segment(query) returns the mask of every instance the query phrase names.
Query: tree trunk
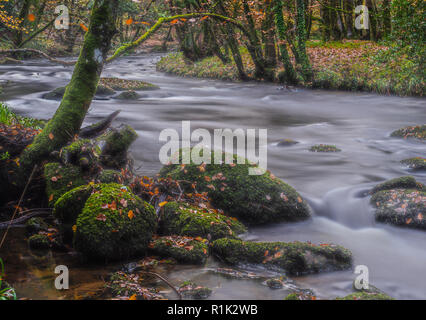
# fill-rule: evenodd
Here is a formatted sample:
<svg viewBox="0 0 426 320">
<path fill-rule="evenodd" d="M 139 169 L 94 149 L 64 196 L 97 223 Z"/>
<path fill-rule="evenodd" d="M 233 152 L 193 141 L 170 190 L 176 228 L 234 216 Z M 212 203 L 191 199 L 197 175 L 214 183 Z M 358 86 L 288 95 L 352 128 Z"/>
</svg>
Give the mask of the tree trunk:
<svg viewBox="0 0 426 320">
<path fill-rule="evenodd" d="M 306 81 L 312 81 L 312 70 L 310 62 L 306 50 L 306 38 L 305 15 L 305 4 L 304 0 L 297 0 L 297 43 L 298 55 L 300 60 L 299 63 L 301 64 L 303 76 Z"/>
<path fill-rule="evenodd" d="M 70 82 L 68 85 L 61 103 L 53 117 L 47 124 L 41 133 L 36 137 L 34 141 L 23 153 L 21 157 L 21 166 L 24 177 L 31 171 L 34 165 L 39 163 L 48 157 L 51 152 L 59 149 L 74 138 L 74 136 L 78 133 L 95 93 L 107 54 L 110 48 L 111 40 L 116 31 L 115 28 L 116 10 L 119 0 L 96 0 L 92 10 L 89 29 L 85 36 L 83 45 Z"/>
</svg>

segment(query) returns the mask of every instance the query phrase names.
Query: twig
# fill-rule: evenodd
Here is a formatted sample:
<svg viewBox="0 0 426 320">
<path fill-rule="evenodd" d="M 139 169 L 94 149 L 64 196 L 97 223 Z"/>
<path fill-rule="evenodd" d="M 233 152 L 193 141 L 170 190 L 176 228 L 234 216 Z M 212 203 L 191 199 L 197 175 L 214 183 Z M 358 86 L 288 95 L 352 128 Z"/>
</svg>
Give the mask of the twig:
<svg viewBox="0 0 426 320">
<path fill-rule="evenodd" d="M 5 222 L 0 222 L 0 229 L 2 229 L 6 228 L 10 225 L 14 225 L 19 223 L 24 222 L 32 217 L 40 215 L 47 214 L 51 213 L 52 209 L 50 208 L 38 208 L 34 209 L 27 210 L 20 212 L 22 214 L 27 212 L 31 212 L 30 213 L 24 216 Z"/>
<path fill-rule="evenodd" d="M 158 274 L 154 272 L 146 271 L 142 271 L 142 270 L 138 272 L 150 274 L 155 276 L 162 280 L 164 282 L 171 288 L 172 288 L 175 293 L 179 296 L 179 300 L 182 300 L 182 296 L 180 292 L 166 279 L 159 274 Z"/>
<path fill-rule="evenodd" d="M 12 221 L 13 221 L 16 214 L 25 194 L 28 187 L 37 168 L 37 163 L 33 168 L 33 169 L 25 186 L 17 205 L 11 219 L 7 228 L 4 234 L 0 243 L 0 249 L 1 249 L 11 225 Z"/>
</svg>

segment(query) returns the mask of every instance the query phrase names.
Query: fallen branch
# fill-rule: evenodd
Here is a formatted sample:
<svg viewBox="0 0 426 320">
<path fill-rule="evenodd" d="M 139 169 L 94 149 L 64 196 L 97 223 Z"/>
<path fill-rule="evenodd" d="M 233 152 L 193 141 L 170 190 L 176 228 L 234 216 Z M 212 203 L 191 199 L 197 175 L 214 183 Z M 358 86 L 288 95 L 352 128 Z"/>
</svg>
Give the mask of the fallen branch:
<svg viewBox="0 0 426 320">
<path fill-rule="evenodd" d="M 2 222 L 0 222 L 0 229 L 4 229 L 8 227 L 10 225 L 15 225 L 21 223 L 22 223 L 35 216 L 37 216 L 47 214 L 51 214 L 52 210 L 51 208 L 35 208 L 37 209 L 33 209 L 22 211 L 21 214 L 28 212 L 31 212 L 27 214 L 18 218 L 14 219 L 10 221 Z"/>
<path fill-rule="evenodd" d="M 92 125 L 82 128 L 79 133 L 79 137 L 84 138 L 93 138 L 98 136 L 104 132 L 110 126 L 112 122 L 117 116 L 120 112 L 122 110 L 118 110 L 112 113 L 104 119 Z"/>
<path fill-rule="evenodd" d="M 28 52 L 37 54 L 55 63 L 61 64 L 66 66 L 71 65 L 73 65 L 77 62 L 73 61 L 65 61 L 54 58 L 39 50 L 28 48 L 21 48 L 19 49 L 0 49 L 0 55 L 3 54 L 23 53 L 28 53 Z"/>
<path fill-rule="evenodd" d="M 154 275 L 165 283 L 171 288 L 172 288 L 175 293 L 179 296 L 179 300 L 182 300 L 182 294 L 166 279 L 159 274 L 158 274 L 154 272 L 146 271 L 142 271 L 142 270 L 138 272 Z"/>
</svg>

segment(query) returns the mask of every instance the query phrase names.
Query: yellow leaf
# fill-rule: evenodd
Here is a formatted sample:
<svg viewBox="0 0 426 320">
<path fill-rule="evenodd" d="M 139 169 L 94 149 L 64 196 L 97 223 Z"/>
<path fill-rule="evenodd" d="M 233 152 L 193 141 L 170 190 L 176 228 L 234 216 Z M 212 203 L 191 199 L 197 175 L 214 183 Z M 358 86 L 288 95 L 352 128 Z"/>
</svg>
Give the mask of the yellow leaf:
<svg viewBox="0 0 426 320">
<path fill-rule="evenodd" d="M 53 200 L 54 196 L 52 193 L 49 197 L 49 202 L 51 202 Z"/>
<path fill-rule="evenodd" d="M 129 219 L 133 219 L 134 218 L 134 214 L 132 210 L 129 210 L 128 215 Z"/>
<path fill-rule="evenodd" d="M 128 300 L 137 300 L 136 295 L 137 294 L 132 294 L 134 295 L 130 296 Z"/>
<path fill-rule="evenodd" d="M 164 205 L 168 203 L 168 201 L 164 201 L 160 203 L 159 202 L 159 207 L 163 207 Z"/>
<path fill-rule="evenodd" d="M 72 227 L 73 232 L 75 233 L 77 229 L 77 227 L 78 226 L 74 225 Z"/>
</svg>

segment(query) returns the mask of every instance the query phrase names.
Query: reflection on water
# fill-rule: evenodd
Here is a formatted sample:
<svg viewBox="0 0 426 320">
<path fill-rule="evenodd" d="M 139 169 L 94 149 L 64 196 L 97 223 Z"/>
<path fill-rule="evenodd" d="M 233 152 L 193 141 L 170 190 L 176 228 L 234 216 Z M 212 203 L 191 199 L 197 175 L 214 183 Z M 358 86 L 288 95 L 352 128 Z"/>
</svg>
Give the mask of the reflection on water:
<svg viewBox="0 0 426 320">
<path fill-rule="evenodd" d="M 340 244 L 352 250 L 356 264 L 363 264 L 369 267 L 371 283 L 399 299 L 426 299 L 426 279 L 423 274 L 426 263 L 426 232 L 376 224 L 364 192 L 379 181 L 412 173 L 418 181 L 426 182 L 426 174 L 410 172 L 399 163 L 401 159 L 425 155 L 425 143 L 389 138 L 390 132 L 400 127 L 426 123 L 426 105 L 424 99 L 379 96 L 375 94 L 302 90 L 277 90 L 277 85 L 257 83 L 236 83 L 171 77 L 155 71 L 154 63 L 159 55 L 121 58 L 105 68 L 103 75 L 148 81 L 160 86 L 160 90 L 144 92 L 139 101 L 94 100 L 85 121 L 87 125 L 118 109 L 122 110 L 115 123 L 126 122 L 135 128 L 140 138 L 132 146 L 133 156 L 144 175 L 153 175 L 162 167 L 157 157 L 161 145 L 157 138 L 165 127 L 181 131 L 181 121 L 190 120 L 192 129 L 205 128 L 211 131 L 217 128 L 264 128 L 268 129 L 268 169 L 293 186 L 308 200 L 314 212 L 314 217 L 306 222 L 291 224 L 277 224 L 251 229 L 246 238 L 261 241 L 292 241 L 297 240 Z M 19 237 L 10 237 L 7 250 L 8 277 L 23 297 L 56 299 L 80 297 L 103 287 L 103 277 L 120 266 L 82 266 L 66 254 L 56 254 L 40 261 L 28 254 L 25 242 L 20 243 Z M 73 69 L 36 61 L 17 66 L 0 66 L 0 80 L 12 80 L 3 97 L 17 113 L 43 118 L 51 117 L 60 102 L 41 99 L 44 93 L 59 86 L 67 85 Z M 174 284 L 193 277 L 202 285 L 209 285 L 215 291 L 211 298 L 283 299 L 287 290 L 271 290 L 256 280 L 247 281 L 227 279 L 208 271 L 219 264 L 210 259 L 206 267 L 175 267 L 165 272 Z M 312 288 L 319 297 L 331 298 L 351 292 L 353 275 L 350 271 L 296 278 L 296 283 L 305 288 Z M 53 290 L 53 265 L 70 263 L 72 291 L 64 292 Z M 320 143 L 333 144 L 342 149 L 340 153 L 330 154 L 310 153 L 309 146 Z M 296 140 L 298 144 L 281 148 L 275 143 L 284 138 Z"/>
</svg>

